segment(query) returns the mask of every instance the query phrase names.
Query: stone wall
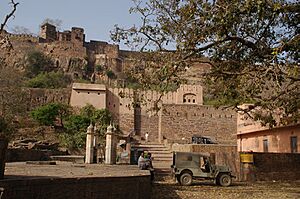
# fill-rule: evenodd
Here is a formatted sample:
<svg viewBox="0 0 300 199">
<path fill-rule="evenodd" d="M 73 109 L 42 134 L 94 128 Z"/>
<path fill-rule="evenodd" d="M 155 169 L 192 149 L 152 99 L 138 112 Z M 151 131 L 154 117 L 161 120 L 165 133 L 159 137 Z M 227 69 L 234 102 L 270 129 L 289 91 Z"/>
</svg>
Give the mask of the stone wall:
<svg viewBox="0 0 300 199">
<path fill-rule="evenodd" d="M 35 88 L 37 89 L 26 89 L 26 90 L 28 101 L 27 109 L 30 110 L 31 110 L 37 107 L 50 103 L 57 102 L 55 103 L 60 103 L 69 104 L 69 102 L 71 95 L 71 89 L 68 88 L 64 89 L 41 89 Z"/>
<path fill-rule="evenodd" d="M 7 35 L 11 41 L 24 41 L 36 43 L 38 42 L 38 38 L 32 35 L 28 34 L 12 34 L 8 33 Z"/>
<path fill-rule="evenodd" d="M 159 120 L 158 116 L 151 116 L 151 117 L 147 115 L 142 115 L 141 118 L 141 136 L 144 140 L 145 138 L 145 134 L 147 131 L 149 135 L 148 140 L 153 141 L 157 141 L 158 139 L 158 134 Z"/>
<path fill-rule="evenodd" d="M 57 151 L 43 150 L 25 149 L 8 149 L 6 153 L 6 159 L 5 157 L 6 162 L 12 162 L 31 161 L 39 161 L 50 160 L 50 156 L 57 155 L 67 155 L 67 153 L 65 152 Z"/>
<path fill-rule="evenodd" d="M 231 145 L 211 144 L 173 144 L 172 147 L 172 151 L 187 152 L 192 152 L 207 153 L 211 154 L 211 155 L 214 160 L 215 164 L 220 165 L 225 165 L 230 167 L 233 173 L 237 178 L 238 181 L 240 178 L 240 163 L 239 154 L 237 151 L 237 146 L 235 145 Z"/>
<path fill-rule="evenodd" d="M 205 136 L 215 137 L 218 143 L 231 144 L 236 144 L 236 113 L 232 110 L 227 110 L 217 109 L 211 106 L 195 105 L 164 104 L 162 109 L 161 116 L 161 121 L 160 125 L 162 137 L 172 141 L 186 140 L 190 140 L 194 134 Z"/>
<path fill-rule="evenodd" d="M 128 135 L 130 133 L 134 131 L 134 114 L 120 114 L 116 116 L 114 114 L 114 116 L 118 122 L 120 128 L 123 133 L 124 134 Z"/>
<path fill-rule="evenodd" d="M 300 180 L 300 154 L 298 153 L 253 153 L 253 161 L 254 159 L 253 169 L 254 179 L 258 181 L 281 180 Z"/>
<path fill-rule="evenodd" d="M 150 176 L 135 176 L 131 177 L 105 177 L 73 178 L 48 178 L 32 179 L 4 180 L 0 180 L 0 187 L 4 188 L 2 197 L 6 199 L 14 199 L 18 198 L 27 199 L 37 198 L 58 199 L 70 198 L 75 199 L 82 199 L 84 198 L 93 199 L 103 198 L 108 199 L 122 199 L 120 198 L 129 199 L 129 198 L 136 199 L 141 198 L 146 199 L 150 199 L 151 195 L 151 185 Z"/>
</svg>

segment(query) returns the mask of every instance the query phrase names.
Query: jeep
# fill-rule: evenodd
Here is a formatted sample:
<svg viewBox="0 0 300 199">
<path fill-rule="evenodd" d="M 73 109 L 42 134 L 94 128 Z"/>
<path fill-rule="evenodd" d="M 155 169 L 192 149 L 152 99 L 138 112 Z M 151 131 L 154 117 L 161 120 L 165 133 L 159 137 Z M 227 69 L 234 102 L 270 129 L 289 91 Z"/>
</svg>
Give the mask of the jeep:
<svg viewBox="0 0 300 199">
<path fill-rule="evenodd" d="M 173 168 L 173 173 L 178 182 L 182 185 L 187 186 L 192 184 L 192 179 L 208 179 L 215 180 L 216 184 L 222 186 L 227 186 L 231 185 L 232 179 L 234 177 L 231 172 L 231 169 L 227 166 L 223 166 L 212 164 L 210 160 L 210 155 L 202 153 L 182 152 L 173 152 L 173 163 L 171 167 Z"/>
</svg>

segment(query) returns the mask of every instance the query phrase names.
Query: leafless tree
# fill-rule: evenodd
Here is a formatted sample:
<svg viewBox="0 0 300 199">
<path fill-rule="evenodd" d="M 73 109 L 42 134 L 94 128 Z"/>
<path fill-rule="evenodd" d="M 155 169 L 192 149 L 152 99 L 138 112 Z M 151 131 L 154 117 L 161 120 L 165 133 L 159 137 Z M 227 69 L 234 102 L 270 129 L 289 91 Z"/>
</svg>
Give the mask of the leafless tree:
<svg viewBox="0 0 300 199">
<path fill-rule="evenodd" d="M 11 0 L 10 3 L 12 5 L 12 9 L 10 13 L 5 16 L 3 23 L 1 23 L 0 30 L 0 32 L 2 32 L 7 23 L 10 18 L 14 18 L 14 13 L 16 12 L 17 8 L 17 7 L 19 4 L 19 2 L 15 2 L 14 0 Z"/>
</svg>

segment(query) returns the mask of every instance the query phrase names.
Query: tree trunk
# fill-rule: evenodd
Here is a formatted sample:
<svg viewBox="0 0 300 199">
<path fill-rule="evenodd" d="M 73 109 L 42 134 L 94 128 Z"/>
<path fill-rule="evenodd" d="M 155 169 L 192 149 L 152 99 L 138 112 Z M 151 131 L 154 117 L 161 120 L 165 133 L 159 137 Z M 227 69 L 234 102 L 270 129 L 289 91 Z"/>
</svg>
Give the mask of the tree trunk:
<svg viewBox="0 0 300 199">
<path fill-rule="evenodd" d="M 4 138 L 0 138 L 0 179 L 3 179 L 4 178 L 5 164 L 5 158 L 8 144 L 8 140 Z"/>
</svg>

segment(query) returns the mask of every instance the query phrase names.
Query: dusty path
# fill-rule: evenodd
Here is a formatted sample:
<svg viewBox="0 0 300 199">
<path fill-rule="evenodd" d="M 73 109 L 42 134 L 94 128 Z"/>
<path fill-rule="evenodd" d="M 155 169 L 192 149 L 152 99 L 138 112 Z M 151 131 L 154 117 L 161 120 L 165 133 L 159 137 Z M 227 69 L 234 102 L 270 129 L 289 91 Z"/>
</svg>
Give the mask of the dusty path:
<svg viewBox="0 0 300 199">
<path fill-rule="evenodd" d="M 184 186 L 180 186 L 172 180 L 168 179 L 163 181 L 158 181 L 153 184 L 153 188 L 152 199 L 202 199 L 200 198 L 209 199 L 213 198 L 228 199 L 267 199 L 300 198 L 300 181 L 294 182 L 271 182 L 243 183 L 234 183 L 233 186 L 227 187 L 222 187 L 214 185 L 212 182 L 196 182 L 191 186 L 186 187 Z"/>
</svg>

